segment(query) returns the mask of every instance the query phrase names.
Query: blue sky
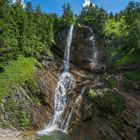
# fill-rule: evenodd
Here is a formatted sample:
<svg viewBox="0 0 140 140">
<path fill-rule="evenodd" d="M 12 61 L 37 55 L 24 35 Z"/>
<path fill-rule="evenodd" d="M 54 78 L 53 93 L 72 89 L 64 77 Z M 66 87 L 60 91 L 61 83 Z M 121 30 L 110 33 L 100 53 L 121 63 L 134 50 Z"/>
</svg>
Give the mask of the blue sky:
<svg viewBox="0 0 140 140">
<path fill-rule="evenodd" d="M 74 13 L 75 14 L 79 14 L 83 6 L 83 4 L 84 0 L 30 0 L 35 8 L 37 4 L 40 4 L 42 9 L 42 11 L 49 13 L 58 13 L 56 14 L 61 15 L 62 13 L 62 7 L 64 4 L 65 3 L 69 2 L 71 5 L 72 9 Z M 100 7 L 102 7 L 109 12 L 111 11 L 115 13 L 116 12 L 118 12 L 126 7 L 130 0 L 91 0 L 91 2 L 99 6 Z M 140 2 L 140 0 L 135 0 L 136 2 Z M 24 0 L 25 4 L 28 0 Z"/>
</svg>

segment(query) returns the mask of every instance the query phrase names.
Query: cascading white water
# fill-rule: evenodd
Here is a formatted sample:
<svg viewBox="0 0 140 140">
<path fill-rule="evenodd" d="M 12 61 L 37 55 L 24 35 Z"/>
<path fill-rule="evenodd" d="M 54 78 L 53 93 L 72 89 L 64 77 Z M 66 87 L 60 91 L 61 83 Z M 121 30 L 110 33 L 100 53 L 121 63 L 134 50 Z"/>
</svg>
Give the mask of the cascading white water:
<svg viewBox="0 0 140 140">
<path fill-rule="evenodd" d="M 91 32 L 92 36 L 90 37 L 90 41 L 92 41 L 93 47 L 93 65 L 95 65 L 99 63 L 98 56 L 98 52 L 99 52 L 98 48 L 95 43 L 95 36 L 91 27 L 87 26 L 82 26 L 86 28 Z"/>
<path fill-rule="evenodd" d="M 66 118 L 65 122 L 63 123 L 65 123 L 64 126 L 64 131 L 67 131 L 69 127 L 69 125 L 71 121 L 72 116 L 75 111 L 77 106 L 78 106 L 79 103 L 82 98 L 83 95 L 86 88 L 87 87 L 83 87 L 83 88 L 80 95 L 77 97 L 72 107 L 70 112 Z"/>
<path fill-rule="evenodd" d="M 63 120 L 62 115 L 66 107 L 67 103 L 67 95 L 71 93 L 75 87 L 76 85 L 75 79 L 73 77 L 69 72 L 70 62 L 69 63 L 70 55 L 70 51 L 72 39 L 74 25 L 71 25 L 70 28 L 67 39 L 67 44 L 65 49 L 64 60 L 64 71 L 59 78 L 55 92 L 54 110 L 54 114 L 52 119 L 49 123 L 47 127 L 43 130 L 37 133 L 41 135 L 47 134 L 55 130 L 64 130 L 64 127 L 62 125 Z"/>
<path fill-rule="evenodd" d="M 93 57 L 94 65 L 98 64 L 98 57 L 97 59 L 98 53 L 98 48 L 96 46 L 95 41 L 95 37 L 93 35 L 93 41 L 92 39 L 93 43 L 94 50 Z"/>
<path fill-rule="evenodd" d="M 68 72 L 69 71 L 70 63 L 70 51 L 72 40 L 73 33 L 74 25 L 71 25 L 70 28 L 67 39 L 67 44 L 65 49 L 64 60 L 64 72 Z"/>
</svg>

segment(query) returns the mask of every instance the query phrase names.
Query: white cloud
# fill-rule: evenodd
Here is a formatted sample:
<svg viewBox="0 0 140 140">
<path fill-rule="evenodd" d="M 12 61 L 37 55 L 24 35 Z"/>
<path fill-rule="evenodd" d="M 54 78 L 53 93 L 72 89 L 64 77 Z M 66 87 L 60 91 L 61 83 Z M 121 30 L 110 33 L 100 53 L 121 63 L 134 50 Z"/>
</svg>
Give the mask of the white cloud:
<svg viewBox="0 0 140 140">
<path fill-rule="evenodd" d="M 25 5 L 24 0 L 21 0 L 21 5 L 22 3 L 23 8 L 25 8 Z M 12 3 L 16 3 L 18 1 L 16 0 L 12 0 Z"/>
<path fill-rule="evenodd" d="M 89 6 L 91 2 L 90 0 L 85 0 L 83 4 L 83 7 Z"/>
<path fill-rule="evenodd" d="M 92 4 L 95 8 L 95 4 L 93 3 L 89 0 L 84 0 L 83 7 L 84 7 L 90 6 L 91 2 Z"/>
</svg>

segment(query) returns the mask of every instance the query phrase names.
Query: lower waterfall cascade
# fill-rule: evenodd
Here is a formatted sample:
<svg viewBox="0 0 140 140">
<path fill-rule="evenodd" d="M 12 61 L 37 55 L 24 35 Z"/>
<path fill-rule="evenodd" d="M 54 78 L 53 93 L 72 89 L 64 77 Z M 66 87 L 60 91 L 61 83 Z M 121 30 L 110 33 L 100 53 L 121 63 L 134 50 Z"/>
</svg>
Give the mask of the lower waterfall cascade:
<svg viewBox="0 0 140 140">
<path fill-rule="evenodd" d="M 54 114 L 51 121 L 49 123 L 47 127 L 43 130 L 37 133 L 40 135 L 49 134 L 51 132 L 56 131 L 54 130 L 59 130 L 63 131 L 66 130 L 62 123 L 63 121 L 62 115 L 66 107 L 67 103 L 67 95 L 71 93 L 75 87 L 76 86 L 76 82 L 72 75 L 70 73 L 66 72 L 64 72 L 64 74 L 63 72 L 59 78 L 59 81 L 58 81 L 55 93 L 55 101 L 54 110 Z"/>
</svg>

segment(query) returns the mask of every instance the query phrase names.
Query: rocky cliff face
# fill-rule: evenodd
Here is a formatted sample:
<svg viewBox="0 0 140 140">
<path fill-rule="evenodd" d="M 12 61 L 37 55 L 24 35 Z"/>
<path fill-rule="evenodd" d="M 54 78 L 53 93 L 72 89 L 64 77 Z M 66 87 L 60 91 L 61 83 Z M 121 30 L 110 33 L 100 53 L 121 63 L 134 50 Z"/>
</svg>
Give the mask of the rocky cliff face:
<svg viewBox="0 0 140 140">
<path fill-rule="evenodd" d="M 73 94 L 69 95 L 68 107 L 66 108 L 65 115 L 69 113 L 72 107 L 73 103 L 80 96 L 78 103 L 74 104 L 76 105 L 71 122 L 69 127 L 70 139 L 81 140 L 89 139 L 92 140 L 94 139 L 99 140 L 111 140 L 113 139 L 120 140 L 124 139 L 131 140 L 135 138 L 138 139 L 139 137 L 139 124 L 140 118 L 139 113 L 140 109 L 139 98 L 140 98 L 138 92 L 132 94 L 124 89 L 122 86 L 124 81 L 123 78 L 119 78 L 123 80 L 122 84 L 118 78 L 121 74 L 115 74 L 114 80 L 114 84 L 112 87 L 107 81 L 109 75 L 98 75 L 87 72 L 82 69 L 73 69 L 71 72 L 74 76 L 77 82 L 77 86 Z M 83 92 L 82 96 L 79 95 Z"/>
<path fill-rule="evenodd" d="M 73 35 L 72 44 L 70 56 L 71 62 L 72 65 L 76 65 L 76 67 L 82 68 L 90 70 L 96 70 L 98 66 L 98 71 L 103 69 L 104 68 L 104 64 L 106 57 L 105 59 L 105 54 L 103 51 L 103 47 L 98 41 L 97 43 L 97 38 L 95 34 L 93 32 L 91 28 L 87 26 L 83 26 L 79 27 L 80 26 L 74 26 L 74 30 Z M 54 52 L 63 59 L 66 42 L 66 38 L 68 33 L 68 28 L 61 33 L 59 34 L 57 44 L 55 48 L 54 46 Z M 96 55 L 95 53 L 96 51 Z M 95 59 L 97 60 L 94 60 Z"/>
</svg>

